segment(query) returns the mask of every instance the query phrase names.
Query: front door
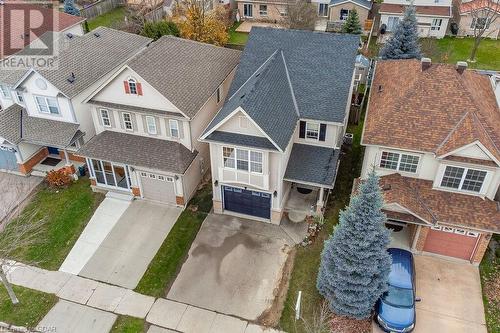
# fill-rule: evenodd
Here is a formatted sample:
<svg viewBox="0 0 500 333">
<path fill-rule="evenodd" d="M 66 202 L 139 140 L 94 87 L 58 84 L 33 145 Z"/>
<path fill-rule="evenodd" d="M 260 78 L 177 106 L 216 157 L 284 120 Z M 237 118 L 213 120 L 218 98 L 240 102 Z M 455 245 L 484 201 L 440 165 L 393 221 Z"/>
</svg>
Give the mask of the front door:
<svg viewBox="0 0 500 333">
<path fill-rule="evenodd" d="M 253 5 L 251 4 L 244 4 L 244 17 L 251 17 L 249 18 L 253 17 Z"/>
</svg>

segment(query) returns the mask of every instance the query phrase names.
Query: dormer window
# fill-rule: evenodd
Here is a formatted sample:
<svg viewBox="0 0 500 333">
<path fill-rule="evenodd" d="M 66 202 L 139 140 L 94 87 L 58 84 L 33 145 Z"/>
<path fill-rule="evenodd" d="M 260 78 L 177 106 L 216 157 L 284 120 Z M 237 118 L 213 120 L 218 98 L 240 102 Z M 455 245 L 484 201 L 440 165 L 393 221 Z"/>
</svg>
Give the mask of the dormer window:
<svg viewBox="0 0 500 333">
<path fill-rule="evenodd" d="M 124 82 L 125 93 L 128 94 L 137 95 L 141 96 L 142 94 L 142 85 L 134 78 L 130 77 L 125 81 Z"/>
</svg>

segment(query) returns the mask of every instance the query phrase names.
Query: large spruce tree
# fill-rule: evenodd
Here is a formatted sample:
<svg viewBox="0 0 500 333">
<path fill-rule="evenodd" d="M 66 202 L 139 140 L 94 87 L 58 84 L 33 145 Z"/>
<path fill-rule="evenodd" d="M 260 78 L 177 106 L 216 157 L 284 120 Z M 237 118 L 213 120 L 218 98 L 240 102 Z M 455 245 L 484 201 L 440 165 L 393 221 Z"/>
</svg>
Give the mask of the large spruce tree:
<svg viewBox="0 0 500 333">
<path fill-rule="evenodd" d="M 413 4 L 406 7 L 403 19 L 396 26 L 392 36 L 390 37 L 381 50 L 379 55 L 383 59 L 420 59 L 421 55 L 420 46 L 418 40 L 418 31 L 417 22 L 415 14 L 415 7 Z"/>
<path fill-rule="evenodd" d="M 357 9 L 354 9 L 350 11 L 346 20 L 342 27 L 342 32 L 346 33 L 355 34 L 361 34 L 362 30 L 361 25 L 359 20 L 359 16 L 356 10 Z"/>
<path fill-rule="evenodd" d="M 340 213 L 340 222 L 330 239 L 326 241 L 323 249 L 317 282 L 317 289 L 326 299 L 329 303 L 331 310 L 337 314 L 360 319 L 369 317 L 377 300 L 387 289 L 387 283 L 391 262 L 390 256 L 386 250 L 390 240 L 390 231 L 385 227 L 386 217 L 382 211 L 383 199 L 379 185 L 379 179 L 373 169 L 367 179 L 360 184 L 358 194 L 352 198 L 349 206 Z"/>
</svg>

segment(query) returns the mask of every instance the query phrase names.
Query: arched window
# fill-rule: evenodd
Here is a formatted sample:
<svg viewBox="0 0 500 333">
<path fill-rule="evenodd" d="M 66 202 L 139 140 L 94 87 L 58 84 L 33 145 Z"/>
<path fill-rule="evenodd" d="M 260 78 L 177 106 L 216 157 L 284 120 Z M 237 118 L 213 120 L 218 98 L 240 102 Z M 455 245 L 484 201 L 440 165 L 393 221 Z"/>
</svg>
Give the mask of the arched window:
<svg viewBox="0 0 500 333">
<path fill-rule="evenodd" d="M 128 85 L 130 94 L 138 94 L 137 87 L 137 83 L 135 79 L 133 78 L 129 78 L 128 81 Z"/>
</svg>

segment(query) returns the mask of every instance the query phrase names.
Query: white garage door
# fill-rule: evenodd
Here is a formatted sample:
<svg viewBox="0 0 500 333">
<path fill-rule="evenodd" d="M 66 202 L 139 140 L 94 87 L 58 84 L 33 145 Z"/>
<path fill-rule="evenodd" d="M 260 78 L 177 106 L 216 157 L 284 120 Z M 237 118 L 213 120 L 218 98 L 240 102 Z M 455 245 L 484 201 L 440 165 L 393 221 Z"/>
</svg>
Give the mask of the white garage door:
<svg viewBox="0 0 500 333">
<path fill-rule="evenodd" d="M 175 204 L 176 202 L 176 198 L 174 184 L 174 178 L 163 175 L 146 172 L 140 172 L 140 176 L 142 185 L 143 196 L 147 199 L 164 203 Z"/>
</svg>

